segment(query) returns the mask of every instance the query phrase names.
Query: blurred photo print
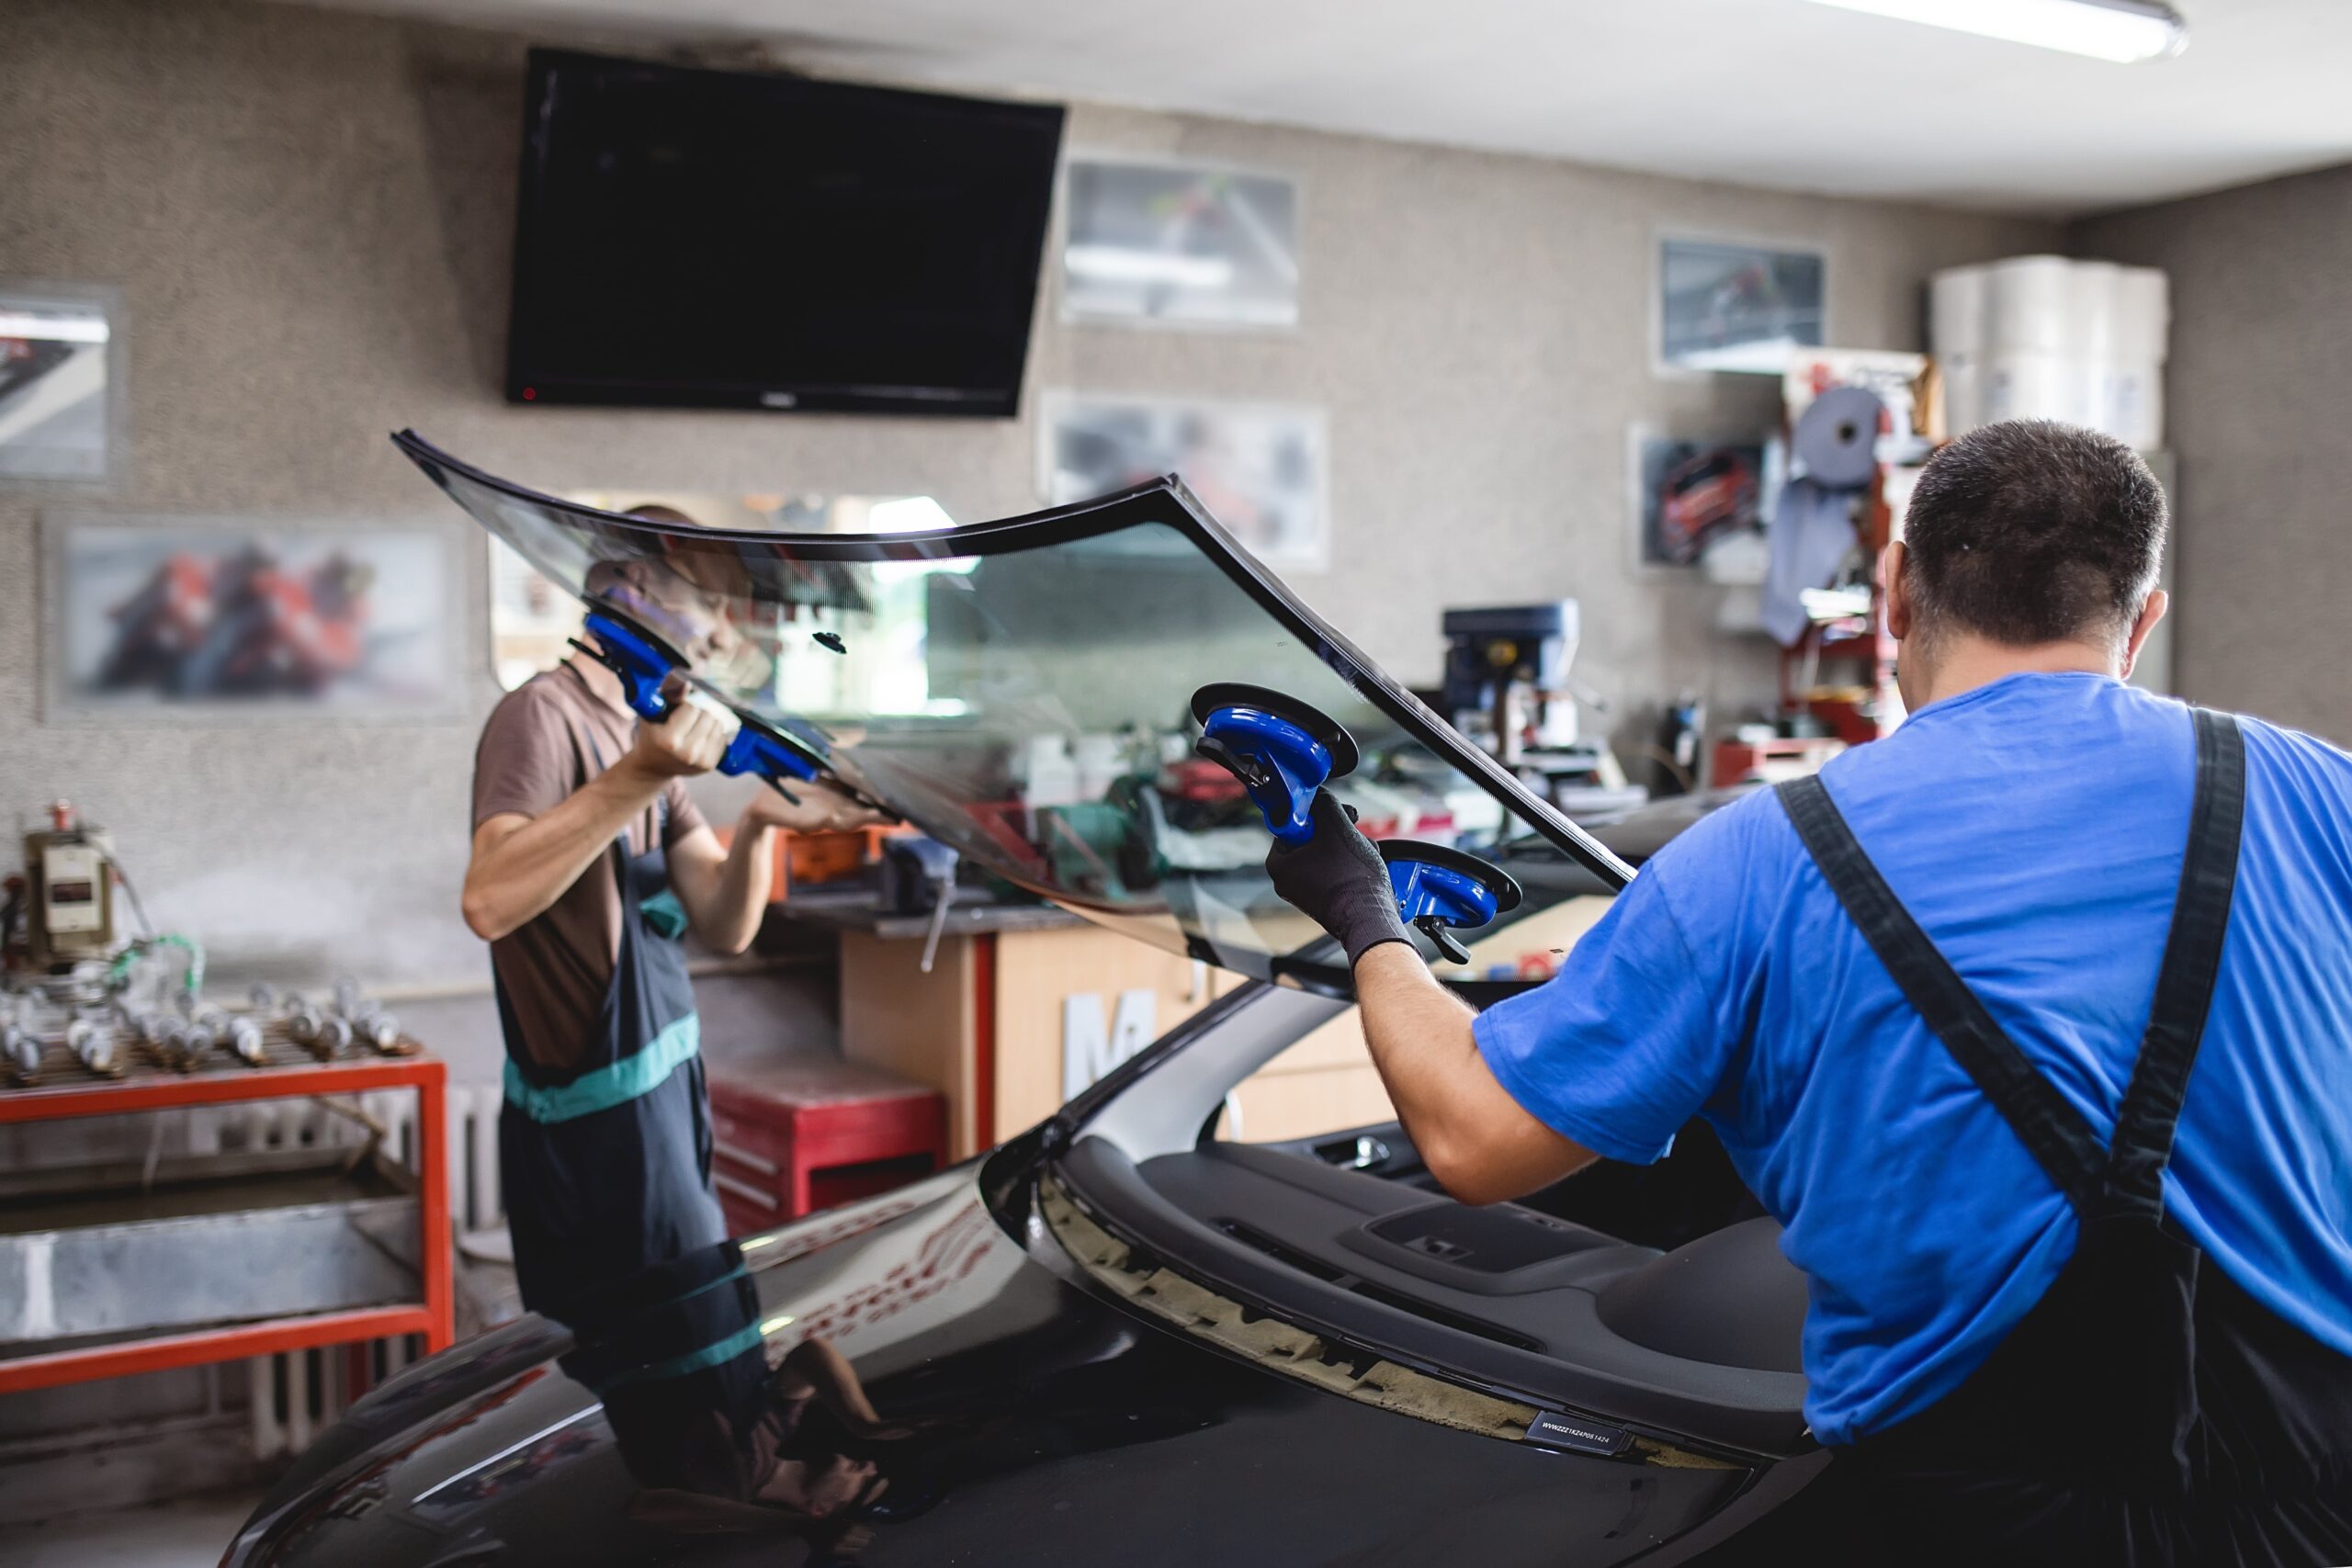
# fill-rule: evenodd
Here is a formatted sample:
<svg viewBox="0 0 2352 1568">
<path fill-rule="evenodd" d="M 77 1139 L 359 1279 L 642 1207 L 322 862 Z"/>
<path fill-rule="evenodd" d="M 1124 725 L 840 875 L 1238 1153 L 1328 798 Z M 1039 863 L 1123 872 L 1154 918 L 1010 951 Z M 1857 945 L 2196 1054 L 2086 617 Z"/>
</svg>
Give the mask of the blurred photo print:
<svg viewBox="0 0 2352 1568">
<path fill-rule="evenodd" d="M 1215 327 L 1289 328 L 1299 322 L 1298 189 L 1293 180 L 1274 175 L 1182 164 L 1073 157 L 1067 171 L 1067 237 L 1063 252 L 1063 309 L 1069 319 Z"/>
<path fill-rule="evenodd" d="M 0 480 L 58 480 L 88 483 L 107 479 L 112 435 L 114 325 L 107 301 L 96 291 L 84 298 L 62 291 L 0 288 Z"/>
<path fill-rule="evenodd" d="M 1170 472 L 1179 476 L 1211 514 L 1253 555 L 1271 566 L 1306 570 L 1321 570 L 1329 561 L 1329 521 L 1325 498 L 1325 426 L 1320 409 L 1293 405 L 1250 404 L 1048 393 L 1043 424 L 1045 486 L 1049 504 L 1064 504 L 1111 492 Z"/>
<path fill-rule="evenodd" d="M 1658 277 L 1658 355 L 1660 364 L 1672 369 L 1781 375 L 1793 351 L 1824 344 L 1825 261 L 1818 253 L 1668 237 L 1661 242 Z"/>
<path fill-rule="evenodd" d="M 454 558 L 449 536 L 438 527 L 268 525 L 223 520 L 110 520 L 52 517 L 48 523 L 52 706 L 61 715 L 151 713 L 160 717 L 243 715 L 413 717 L 447 708 L 457 694 L 450 615 Z"/>
</svg>

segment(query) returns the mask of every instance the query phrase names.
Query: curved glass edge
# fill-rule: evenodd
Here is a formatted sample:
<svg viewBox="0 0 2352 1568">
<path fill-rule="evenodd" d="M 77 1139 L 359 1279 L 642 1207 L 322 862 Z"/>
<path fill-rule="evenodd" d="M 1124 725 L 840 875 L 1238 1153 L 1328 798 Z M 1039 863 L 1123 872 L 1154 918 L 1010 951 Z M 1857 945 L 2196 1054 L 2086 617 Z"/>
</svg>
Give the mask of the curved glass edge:
<svg viewBox="0 0 2352 1568">
<path fill-rule="evenodd" d="M 1104 497 L 1000 520 L 912 535 L 783 534 L 684 526 L 606 512 L 516 485 L 450 456 L 410 430 L 391 439 L 455 503 L 485 523 L 468 490 L 514 525 L 512 506 L 537 518 L 654 550 L 669 538 L 694 545 L 725 544 L 786 558 L 852 562 L 930 561 L 1008 554 L 1111 534 L 1147 523 L 1175 528 L 1356 694 L 1504 807 L 1506 811 L 1592 879 L 1595 892 L 1614 893 L 1634 874 L 1627 863 L 1564 817 L 1374 665 L 1355 646 L 1309 610 L 1211 517 L 1179 479 L 1167 476 Z M 1164 916 L 1156 919 L 1008 874 L 1007 879 L 1084 918 L 1163 948 L 1285 984 L 1341 995 L 1353 991 L 1345 969 L 1317 942 L 1295 953 L 1239 961 Z M 854 757 L 827 745 L 821 733 L 795 727 L 854 790 L 887 800 Z M 534 565 L 560 581 L 565 574 L 560 562 L 535 557 L 526 540 L 509 539 Z M 695 682 L 725 702 L 730 694 L 696 675 Z"/>
</svg>

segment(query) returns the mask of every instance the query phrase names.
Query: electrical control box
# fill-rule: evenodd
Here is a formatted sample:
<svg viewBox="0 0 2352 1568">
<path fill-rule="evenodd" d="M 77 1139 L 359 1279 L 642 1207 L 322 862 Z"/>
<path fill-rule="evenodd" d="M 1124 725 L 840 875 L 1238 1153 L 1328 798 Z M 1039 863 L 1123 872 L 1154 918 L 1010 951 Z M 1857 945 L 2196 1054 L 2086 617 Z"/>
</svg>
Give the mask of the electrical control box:
<svg viewBox="0 0 2352 1568">
<path fill-rule="evenodd" d="M 51 939 L 86 939 L 107 926 L 104 882 L 107 863 L 99 848 L 85 842 L 45 844 L 40 852 L 41 920 Z"/>
<path fill-rule="evenodd" d="M 36 972 L 112 955 L 118 945 L 111 844 L 106 833 L 80 823 L 67 807 L 59 807 L 52 827 L 28 833 L 24 840 L 27 893 L 23 935 L 25 957 Z"/>
</svg>

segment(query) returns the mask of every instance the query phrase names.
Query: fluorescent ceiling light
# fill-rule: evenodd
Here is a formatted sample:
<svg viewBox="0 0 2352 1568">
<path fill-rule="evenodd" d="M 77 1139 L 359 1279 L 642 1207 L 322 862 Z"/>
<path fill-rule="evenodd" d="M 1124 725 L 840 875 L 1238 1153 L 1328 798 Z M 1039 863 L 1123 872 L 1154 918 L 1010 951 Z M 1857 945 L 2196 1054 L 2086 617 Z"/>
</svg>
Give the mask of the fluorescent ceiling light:
<svg viewBox="0 0 2352 1568">
<path fill-rule="evenodd" d="M 2177 52 L 2186 43 L 2187 28 L 2178 12 L 2162 0 L 1815 0 L 1817 4 L 2072 52 L 2120 63 L 2140 62 Z"/>
</svg>

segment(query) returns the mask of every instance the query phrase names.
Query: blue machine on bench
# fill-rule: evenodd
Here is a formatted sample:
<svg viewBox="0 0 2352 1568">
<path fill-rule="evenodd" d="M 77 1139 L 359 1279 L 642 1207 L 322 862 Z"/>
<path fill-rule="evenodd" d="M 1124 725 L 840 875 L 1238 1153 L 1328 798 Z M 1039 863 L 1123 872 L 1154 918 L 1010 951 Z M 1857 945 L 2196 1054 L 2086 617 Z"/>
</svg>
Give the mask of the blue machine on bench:
<svg viewBox="0 0 2352 1568">
<path fill-rule="evenodd" d="M 1361 760 L 1355 741 L 1342 727 L 1313 707 L 1278 692 L 1237 682 L 1219 682 L 1202 687 L 1192 699 L 1193 714 L 1203 728 L 1195 750 L 1234 773 L 1278 841 L 1297 846 L 1313 838 L 1311 809 L 1316 793 L 1323 784 L 1351 773 Z M 1470 962 L 1453 930 L 1484 926 L 1521 901 L 1522 892 L 1513 878 L 1489 863 L 1450 847 L 1419 840 L 1394 839 L 1378 841 L 1404 919 L 1455 964 Z"/>
<path fill-rule="evenodd" d="M 671 676 L 687 671 L 689 661 L 674 646 L 618 607 L 601 602 L 590 605 L 583 627 L 594 645 L 571 638 L 571 646 L 611 670 L 621 682 L 625 704 L 646 723 L 665 723 L 679 701 L 667 688 Z M 717 764 L 717 772 L 730 776 L 752 776 L 763 779 L 790 799 L 797 800 L 784 780 L 811 781 L 831 771 L 812 746 L 730 705 L 740 726 Z"/>
</svg>

